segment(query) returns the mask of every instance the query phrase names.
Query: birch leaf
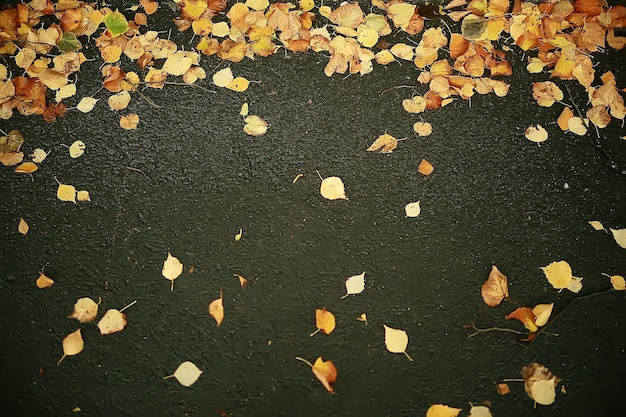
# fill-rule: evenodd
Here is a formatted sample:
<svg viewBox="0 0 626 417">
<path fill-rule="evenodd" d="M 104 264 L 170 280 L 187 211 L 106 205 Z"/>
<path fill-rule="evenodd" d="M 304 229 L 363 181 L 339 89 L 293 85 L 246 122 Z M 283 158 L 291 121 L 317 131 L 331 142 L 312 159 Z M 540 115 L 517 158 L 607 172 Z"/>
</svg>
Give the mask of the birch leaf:
<svg viewBox="0 0 626 417">
<path fill-rule="evenodd" d="M 418 217 L 421 212 L 420 201 L 409 203 L 405 206 L 405 211 L 406 217 Z"/>
<path fill-rule="evenodd" d="M 525 133 L 525 137 L 529 140 L 536 143 L 540 143 L 548 139 L 548 134 L 546 130 L 540 125 L 535 126 L 531 125 L 526 129 Z"/>
<path fill-rule="evenodd" d="M 54 281 L 50 278 L 45 275 L 42 270 L 40 273 L 40 275 L 36 281 L 36 286 L 41 289 L 51 287 L 54 283 Z"/>
<path fill-rule="evenodd" d="M 167 379 L 175 377 L 182 386 L 188 387 L 195 383 L 200 376 L 203 372 L 194 363 L 189 361 L 185 361 L 179 365 L 174 374 L 165 377 L 162 379 Z"/>
<path fill-rule="evenodd" d="M 391 153 L 395 150 L 398 144 L 398 140 L 394 137 L 390 135 L 385 133 L 385 134 L 379 136 L 367 149 L 367 151 L 372 152 L 379 151 L 384 154 Z"/>
<path fill-rule="evenodd" d="M 619 275 L 615 275 L 611 276 L 607 274 L 603 273 L 601 274 L 603 275 L 610 278 L 611 283 L 614 289 L 620 291 L 626 290 L 626 281 L 624 277 Z"/>
<path fill-rule="evenodd" d="M 163 265 L 162 269 L 162 273 L 163 277 L 171 281 L 171 290 L 173 292 L 174 280 L 179 277 L 183 270 L 183 265 L 177 258 L 173 256 L 168 251 L 168 256 Z"/>
<path fill-rule="evenodd" d="M 596 231 L 603 230 L 606 232 L 606 230 L 600 221 L 589 221 L 588 222 Z"/>
<path fill-rule="evenodd" d="M 77 158 L 84 154 L 86 147 L 85 143 L 79 140 L 78 140 L 74 142 L 73 142 L 71 146 L 69 148 L 69 153 L 71 158 Z"/>
<path fill-rule="evenodd" d="M 48 156 L 49 152 L 46 152 L 42 149 L 38 148 L 36 149 L 35 149 L 33 153 L 29 155 L 31 157 L 33 162 L 39 164 Z"/>
<path fill-rule="evenodd" d="M 16 173 L 26 173 L 30 174 L 38 170 L 38 166 L 33 162 L 24 162 L 15 168 L 14 171 Z"/>
<path fill-rule="evenodd" d="M 251 136 L 260 136 L 266 133 L 269 127 L 269 123 L 260 117 L 256 115 L 249 115 L 244 118 L 245 125 L 243 129 L 245 133 Z"/>
<path fill-rule="evenodd" d="M 100 331 L 101 335 L 106 335 L 118 332 L 124 329 L 127 324 L 126 315 L 120 311 L 115 309 L 109 309 L 101 319 L 98 323 L 98 327 Z"/>
<path fill-rule="evenodd" d="M 58 366 L 66 356 L 71 356 L 76 355 L 82 351 L 84 347 L 84 342 L 81 333 L 81 329 L 78 329 L 65 337 L 62 342 L 63 350 L 64 353 L 60 360 L 57 363 Z"/>
<path fill-rule="evenodd" d="M 346 279 L 345 284 L 347 293 L 342 297 L 342 299 L 346 298 L 348 295 L 361 293 L 365 288 L 365 271 L 361 274 L 352 276 Z"/>
<path fill-rule="evenodd" d="M 619 246 L 626 249 L 626 229 L 614 229 L 610 228 L 611 233 L 612 232 L 614 239 Z"/>
<path fill-rule="evenodd" d="M 80 190 L 82 191 L 77 191 L 77 200 L 85 202 L 85 201 L 90 202 L 91 202 L 90 196 L 88 191 L 84 190 Z"/>
<path fill-rule="evenodd" d="M 323 179 L 320 188 L 320 194 L 325 198 L 329 200 L 335 200 L 339 199 L 348 200 L 346 196 L 343 181 L 338 177 L 328 177 Z"/>
<path fill-rule="evenodd" d="M 91 97 L 83 97 L 75 108 L 82 112 L 86 113 L 90 112 L 98 101 L 100 99 L 96 99 Z"/>
<path fill-rule="evenodd" d="M 534 307 L 532 311 L 535 317 L 535 324 L 539 327 L 544 326 L 547 322 L 553 310 L 554 302 L 549 304 L 539 304 Z"/>
<path fill-rule="evenodd" d="M 408 338 L 408 334 L 404 331 L 399 329 L 395 329 L 383 324 L 385 332 L 385 344 L 388 351 L 394 353 L 403 353 L 410 361 L 414 360 L 408 355 L 406 351 L 409 339 Z"/>
<path fill-rule="evenodd" d="M 492 415 L 488 407 L 484 406 L 472 406 L 470 410 L 470 413 L 468 417 L 492 417 Z"/>
<path fill-rule="evenodd" d="M 57 198 L 62 201 L 70 201 L 76 203 L 76 191 L 75 187 L 71 185 L 63 184 L 59 183 L 57 191 Z"/>
<path fill-rule="evenodd" d="M 312 336 L 320 331 L 324 334 L 328 335 L 328 334 L 332 333 L 335 328 L 336 324 L 335 317 L 332 313 L 324 308 L 320 309 L 316 309 L 315 313 L 316 317 L 316 324 L 317 330 L 309 335 Z"/>
<path fill-rule="evenodd" d="M 312 371 L 317 378 L 331 394 L 334 393 L 333 385 L 336 381 L 337 377 L 337 370 L 333 363 L 329 360 L 325 361 L 319 356 L 313 365 L 307 360 L 300 357 L 295 358 L 305 363 L 310 366 Z"/>
<path fill-rule="evenodd" d="M 539 363 L 534 362 L 523 367 L 521 372 L 525 383 L 525 390 L 529 397 L 539 404 L 544 405 L 550 405 L 555 401 L 556 395 L 555 389 L 560 380 L 561 379 L 556 376 L 547 368 Z"/>
<path fill-rule="evenodd" d="M 560 261 L 556 262 L 553 262 L 545 267 L 541 267 L 546 277 L 550 283 L 554 288 L 559 289 L 567 288 L 570 283 L 572 279 L 572 271 L 570 265 L 565 261 Z"/>
<path fill-rule="evenodd" d="M 498 268 L 494 265 L 492 265 L 492 269 L 487 279 L 483 284 L 481 288 L 481 294 L 485 303 L 489 306 L 494 307 L 500 304 L 502 300 L 509 297 L 508 286 L 508 281 L 506 276 L 500 272 Z"/>
<path fill-rule="evenodd" d="M 82 323 L 92 322 L 96 318 L 98 311 L 98 305 L 92 299 L 88 297 L 84 297 L 79 299 L 75 304 L 72 314 L 67 317 L 69 318 L 73 318 Z"/>
<path fill-rule="evenodd" d="M 429 407 L 426 413 L 426 417 L 455 417 L 459 414 L 462 409 L 455 408 L 442 404 L 434 404 Z"/>
</svg>

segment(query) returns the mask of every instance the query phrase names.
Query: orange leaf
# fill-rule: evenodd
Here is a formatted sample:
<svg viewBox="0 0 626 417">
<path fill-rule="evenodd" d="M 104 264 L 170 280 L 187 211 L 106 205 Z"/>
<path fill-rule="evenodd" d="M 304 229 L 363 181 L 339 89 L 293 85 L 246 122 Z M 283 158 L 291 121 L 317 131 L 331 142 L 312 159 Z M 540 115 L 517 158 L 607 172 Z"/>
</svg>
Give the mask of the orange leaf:
<svg viewBox="0 0 626 417">
<path fill-rule="evenodd" d="M 506 320 L 515 319 L 519 320 L 530 332 L 535 332 L 539 329 L 535 323 L 536 318 L 531 308 L 527 307 L 520 307 L 505 317 Z"/>
<path fill-rule="evenodd" d="M 486 304 L 492 307 L 499 305 L 502 300 L 509 297 L 507 277 L 499 271 L 495 265 L 492 265 L 492 269 L 487 280 L 482 284 L 481 291 L 482 297 Z"/>
<path fill-rule="evenodd" d="M 316 312 L 316 326 L 318 330 L 317 330 L 309 336 L 312 336 L 321 330 L 325 334 L 330 334 L 335 328 L 335 318 L 333 314 L 329 311 L 324 308 L 320 309 L 316 309 L 315 314 Z"/>
<path fill-rule="evenodd" d="M 574 116 L 573 112 L 572 111 L 569 107 L 565 107 L 562 112 L 560 116 L 558 117 L 557 122 L 558 126 L 560 127 L 562 131 L 567 131 L 569 130 L 568 123 L 569 119 L 573 118 Z"/>
<path fill-rule="evenodd" d="M 220 290 L 220 297 L 210 303 L 208 309 L 210 314 L 216 321 L 218 328 L 222 322 L 224 317 L 224 313 L 223 300 L 222 290 Z"/>
<path fill-rule="evenodd" d="M 312 368 L 312 370 L 315 375 L 330 393 L 334 393 L 332 385 L 336 381 L 337 377 L 337 372 L 336 368 L 333 363 L 329 360 L 325 361 L 322 360 L 322 357 L 318 357 Z"/>
<path fill-rule="evenodd" d="M 419 165 L 418 170 L 421 174 L 428 176 L 429 175 L 434 171 L 434 167 L 433 166 L 430 162 L 425 159 L 422 159 Z"/>
</svg>

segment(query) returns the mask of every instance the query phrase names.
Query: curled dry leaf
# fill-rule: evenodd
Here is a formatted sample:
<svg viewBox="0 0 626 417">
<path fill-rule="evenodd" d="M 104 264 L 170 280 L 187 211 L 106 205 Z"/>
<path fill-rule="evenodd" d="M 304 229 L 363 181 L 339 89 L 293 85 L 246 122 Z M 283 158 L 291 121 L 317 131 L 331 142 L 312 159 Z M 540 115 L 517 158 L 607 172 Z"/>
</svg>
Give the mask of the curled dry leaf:
<svg viewBox="0 0 626 417">
<path fill-rule="evenodd" d="M 343 299 L 352 294 L 358 294 L 362 292 L 365 288 L 365 270 L 362 274 L 356 275 L 350 277 L 345 280 L 346 294 L 341 298 Z"/>
<path fill-rule="evenodd" d="M 318 357 L 314 364 L 312 364 L 307 360 L 300 357 L 295 358 L 305 363 L 311 367 L 313 373 L 324 386 L 330 393 L 334 393 L 333 385 L 336 381 L 337 377 L 337 372 L 336 368 L 333 363 L 329 360 L 323 361 L 322 357 Z"/>
<path fill-rule="evenodd" d="M 137 128 L 139 121 L 139 117 L 137 114 L 133 113 L 127 115 L 120 118 L 120 125 L 123 129 L 128 130 L 132 130 Z"/>
<path fill-rule="evenodd" d="M 179 277 L 183 270 L 183 265 L 177 258 L 173 256 L 168 251 L 168 256 L 163 265 L 162 269 L 162 273 L 163 277 L 171 281 L 171 290 L 173 292 L 174 280 Z"/>
<path fill-rule="evenodd" d="M 338 177 L 328 177 L 323 179 L 320 188 L 320 194 L 325 198 L 329 200 L 335 200 L 339 199 L 348 200 L 346 196 L 343 181 Z"/>
<path fill-rule="evenodd" d="M 383 324 L 385 332 L 385 344 L 388 351 L 394 353 L 401 353 L 405 355 L 410 361 L 414 361 L 413 360 L 406 351 L 408 344 L 408 334 L 404 331 L 399 329 L 395 329 Z"/>
<path fill-rule="evenodd" d="M 260 136 L 266 133 L 269 127 L 269 123 L 263 119 L 258 116 L 254 115 L 249 115 L 244 118 L 245 125 L 243 129 L 245 133 L 251 136 Z"/>
<path fill-rule="evenodd" d="M 20 220 L 18 224 L 18 232 L 24 235 L 25 236 L 27 235 L 29 228 L 29 226 L 27 222 L 22 218 L 20 218 Z"/>
<path fill-rule="evenodd" d="M 567 288 L 570 283 L 572 279 L 572 270 L 569 264 L 565 261 L 555 261 L 544 267 L 541 267 L 546 277 L 550 283 L 554 288 L 559 289 Z"/>
<path fill-rule="evenodd" d="M 426 413 L 426 417 L 455 417 L 459 414 L 462 409 L 450 407 L 450 406 L 442 404 L 434 404 L 429 407 Z"/>
<path fill-rule="evenodd" d="M 541 107 L 549 107 L 553 105 L 556 101 L 561 101 L 564 97 L 563 93 L 557 85 L 550 81 L 543 82 L 534 82 L 532 90 L 533 97 Z"/>
<path fill-rule="evenodd" d="M 50 278 L 45 275 L 42 268 L 42 270 L 38 278 L 36 281 L 36 286 L 41 289 L 51 287 L 54 283 L 54 281 Z"/>
<path fill-rule="evenodd" d="M 532 310 L 532 312 L 536 318 L 535 319 L 535 324 L 539 327 L 544 326 L 547 322 L 553 310 L 554 302 L 549 304 L 539 304 L 535 306 Z"/>
<path fill-rule="evenodd" d="M 57 363 L 58 366 L 66 356 L 71 356 L 76 355 L 82 351 L 84 347 L 84 342 L 81 333 L 81 329 L 78 329 L 65 337 L 62 342 L 63 351 L 64 353 L 60 360 Z"/>
<path fill-rule="evenodd" d="M 366 313 L 364 313 L 357 317 L 357 320 L 365 323 L 367 327 L 368 324 L 367 317 Z"/>
<path fill-rule="evenodd" d="M 508 288 L 508 281 L 506 276 L 500 272 L 498 268 L 494 265 L 492 265 L 492 269 L 487 279 L 483 284 L 481 288 L 481 294 L 485 303 L 489 306 L 494 307 L 500 304 L 503 299 L 508 299 L 509 295 Z"/>
<path fill-rule="evenodd" d="M 33 162 L 24 162 L 15 168 L 14 171 L 16 173 L 25 173 L 30 174 L 38 170 L 38 166 Z"/>
<path fill-rule="evenodd" d="M 189 361 L 185 361 L 179 365 L 174 374 L 162 378 L 165 380 L 173 377 L 177 379 L 180 384 L 186 387 L 188 387 L 195 383 L 200 376 L 203 372 L 194 363 Z"/>
<path fill-rule="evenodd" d="M 527 329 L 532 333 L 536 332 L 538 329 L 536 322 L 536 318 L 534 314 L 532 309 L 528 307 L 521 307 L 508 314 L 505 318 L 506 320 L 515 319 L 519 320 L 525 327 Z"/>
<path fill-rule="evenodd" d="M 82 323 L 92 322 L 96 318 L 98 311 L 98 307 L 101 300 L 100 299 L 98 304 L 89 297 L 80 298 L 75 304 L 72 314 L 67 317 L 69 318 L 73 318 Z"/>
<path fill-rule="evenodd" d="M 238 277 L 239 282 L 241 287 L 246 287 L 247 285 L 247 279 L 241 275 L 237 274 L 233 274 L 237 279 Z"/>
<path fill-rule="evenodd" d="M 234 237 L 234 241 L 236 242 L 240 240 L 241 240 L 243 234 L 243 230 L 241 226 L 239 229 L 239 231 Z"/>
<path fill-rule="evenodd" d="M 320 331 L 327 335 L 333 332 L 335 328 L 336 324 L 335 317 L 332 313 L 324 308 L 320 309 L 316 309 L 315 313 L 316 317 L 316 324 L 317 330 L 310 335 L 311 337 Z"/>
<path fill-rule="evenodd" d="M 556 376 L 547 368 L 539 363 L 534 362 L 523 367 L 521 373 L 525 383 L 525 390 L 529 397 L 539 404 L 544 405 L 550 405 L 555 401 L 556 395 L 555 389 L 561 379 Z"/>
<path fill-rule="evenodd" d="M 216 322 L 218 327 L 220 326 L 224 318 L 223 295 L 220 289 L 220 296 L 218 299 L 214 300 L 209 304 L 208 309 L 210 315 L 214 318 Z"/>
<path fill-rule="evenodd" d="M 406 217 L 418 217 L 421 212 L 420 201 L 409 203 L 405 206 L 405 213 Z"/>
</svg>

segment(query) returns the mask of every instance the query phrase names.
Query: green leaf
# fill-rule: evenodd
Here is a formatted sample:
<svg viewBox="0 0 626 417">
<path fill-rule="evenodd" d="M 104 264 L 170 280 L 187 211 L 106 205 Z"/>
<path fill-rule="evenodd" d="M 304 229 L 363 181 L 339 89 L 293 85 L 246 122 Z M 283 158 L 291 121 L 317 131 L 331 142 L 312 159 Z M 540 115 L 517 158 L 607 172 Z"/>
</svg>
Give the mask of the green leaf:
<svg viewBox="0 0 626 417">
<path fill-rule="evenodd" d="M 104 22 L 112 37 L 116 37 L 124 33 L 128 30 L 129 26 L 127 21 L 124 15 L 118 11 L 109 14 L 104 18 Z"/>
<path fill-rule="evenodd" d="M 71 32 L 64 32 L 61 38 L 56 42 L 56 46 L 64 53 L 74 51 L 79 49 L 83 46 L 81 44 L 77 39 L 76 35 Z"/>
</svg>

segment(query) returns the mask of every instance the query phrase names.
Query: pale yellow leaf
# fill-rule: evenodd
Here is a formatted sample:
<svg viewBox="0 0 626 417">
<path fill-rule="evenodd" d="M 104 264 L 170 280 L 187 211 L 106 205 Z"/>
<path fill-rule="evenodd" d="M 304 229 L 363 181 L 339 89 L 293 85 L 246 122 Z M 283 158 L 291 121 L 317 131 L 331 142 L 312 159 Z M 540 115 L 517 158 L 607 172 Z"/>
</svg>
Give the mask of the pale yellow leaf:
<svg viewBox="0 0 626 417">
<path fill-rule="evenodd" d="M 395 329 L 383 324 L 385 332 L 385 344 L 388 351 L 394 353 L 403 353 L 410 361 L 414 361 L 406 352 L 409 340 L 408 335 L 404 330 Z"/>
<path fill-rule="evenodd" d="M 91 202 L 90 196 L 88 191 L 84 190 L 79 190 L 81 191 L 77 191 L 77 200 L 80 201 L 87 202 Z"/>
<path fill-rule="evenodd" d="M 118 93 L 113 95 L 108 98 L 108 103 L 109 107 L 113 110 L 122 110 L 126 108 L 129 104 L 131 100 L 131 94 L 127 91 L 123 90 Z"/>
<path fill-rule="evenodd" d="M 535 324 L 539 327 L 544 326 L 547 322 L 551 314 L 553 309 L 554 303 L 549 304 L 539 304 L 534 307 L 532 311 L 535 316 Z"/>
<path fill-rule="evenodd" d="M 462 409 L 455 408 L 442 404 L 434 404 L 429 407 L 426 413 L 426 417 L 455 417 L 459 414 Z"/>
<path fill-rule="evenodd" d="M 262 135 L 266 133 L 269 127 L 269 123 L 263 119 L 258 116 L 254 115 L 249 115 L 244 118 L 245 125 L 243 129 L 246 134 L 253 136 L 258 136 Z"/>
<path fill-rule="evenodd" d="M 405 211 L 406 217 L 418 217 L 421 212 L 420 201 L 409 203 L 405 206 Z"/>
<path fill-rule="evenodd" d="M 200 376 L 203 372 L 193 363 L 189 361 L 185 361 L 179 365 L 174 374 L 163 378 L 163 379 L 167 379 L 171 377 L 175 377 L 180 384 L 186 387 L 188 387 L 195 383 Z"/>
<path fill-rule="evenodd" d="M 71 158 L 77 158 L 84 154 L 86 147 L 85 143 L 79 140 L 77 140 L 70 145 L 69 149 L 69 153 Z"/>
<path fill-rule="evenodd" d="M 227 67 L 221 70 L 220 70 L 213 75 L 212 78 L 214 84 L 219 87 L 227 87 L 234 79 L 232 71 L 230 67 Z"/>
<path fill-rule="evenodd" d="M 241 116 L 246 117 L 249 113 L 249 105 L 246 101 L 244 104 L 243 102 L 241 109 L 239 113 Z"/>
<path fill-rule="evenodd" d="M 62 201 L 70 201 L 76 203 L 76 191 L 75 187 L 71 185 L 63 184 L 59 183 L 57 191 L 57 198 Z"/>
<path fill-rule="evenodd" d="M 546 130 L 540 125 L 535 126 L 531 125 L 526 129 L 525 133 L 525 137 L 529 140 L 533 142 L 539 143 L 544 141 L 548 139 L 548 134 Z"/>
<path fill-rule="evenodd" d="M 173 291 L 174 280 L 180 276 L 183 270 L 183 265 L 177 258 L 173 256 L 168 252 L 167 259 L 163 262 L 162 273 L 163 277 L 171 281 L 171 291 Z"/>
<path fill-rule="evenodd" d="M 604 230 L 606 233 L 606 230 L 600 221 L 589 221 L 588 222 L 595 230 L 599 231 L 600 230 Z"/>
<path fill-rule="evenodd" d="M 32 159 L 33 162 L 39 164 L 47 157 L 50 152 L 46 152 L 42 149 L 38 148 L 36 149 L 35 149 L 33 153 L 29 155 Z"/>
<path fill-rule="evenodd" d="M 570 283 L 572 279 L 572 270 L 569 264 L 565 261 L 556 261 L 551 263 L 545 267 L 541 267 L 548 281 L 552 284 L 554 288 L 559 289 L 567 288 Z"/>
<path fill-rule="evenodd" d="M 24 235 L 25 236 L 27 235 L 29 228 L 29 226 L 27 222 L 22 218 L 21 217 L 18 226 L 18 232 Z"/>
<path fill-rule="evenodd" d="M 323 179 L 320 188 L 320 194 L 325 198 L 331 200 L 343 199 L 345 200 L 349 199 L 346 196 L 343 181 L 338 177 L 328 177 Z"/>
<path fill-rule="evenodd" d="M 209 304 L 208 309 L 209 313 L 215 320 L 218 327 L 220 326 L 224 318 L 224 314 L 223 299 L 222 291 L 220 289 L 220 297 L 214 300 Z"/>
<path fill-rule="evenodd" d="M 345 280 L 346 294 L 342 298 L 346 298 L 348 295 L 361 293 L 365 288 L 365 270 L 362 274 L 356 275 L 350 277 Z"/>
<path fill-rule="evenodd" d="M 83 97 L 76 107 L 78 110 L 84 113 L 90 112 L 92 110 L 99 99 L 96 99 L 92 97 Z"/>
<path fill-rule="evenodd" d="M 614 239 L 619 246 L 626 249 L 626 229 L 614 229 L 610 228 L 611 233 L 612 232 Z"/>
<path fill-rule="evenodd" d="M 225 86 L 227 88 L 233 91 L 240 92 L 246 91 L 250 83 L 250 81 L 245 78 L 241 77 L 236 77 L 229 83 Z"/>
</svg>

